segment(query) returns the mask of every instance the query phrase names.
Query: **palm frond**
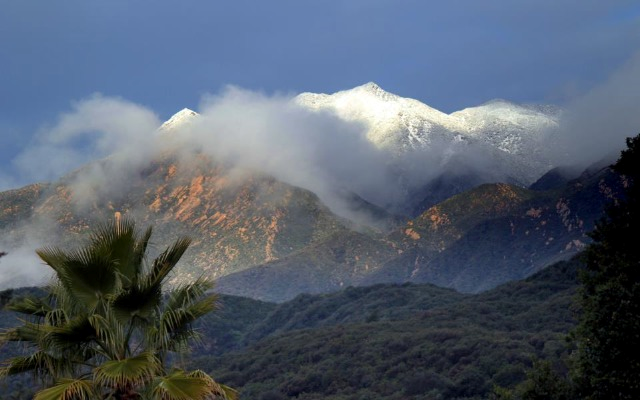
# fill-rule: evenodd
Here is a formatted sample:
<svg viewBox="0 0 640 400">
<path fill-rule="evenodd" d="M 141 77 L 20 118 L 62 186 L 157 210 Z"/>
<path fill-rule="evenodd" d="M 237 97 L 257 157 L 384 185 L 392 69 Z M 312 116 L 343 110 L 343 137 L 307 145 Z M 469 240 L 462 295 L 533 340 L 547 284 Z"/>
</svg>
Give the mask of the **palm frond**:
<svg viewBox="0 0 640 400">
<path fill-rule="evenodd" d="M 174 370 L 169 375 L 157 378 L 153 381 L 151 390 L 152 392 L 152 398 L 164 400 L 194 400 L 205 399 L 211 394 L 211 390 L 208 380 L 197 376 L 190 376 L 181 370 Z"/>
<path fill-rule="evenodd" d="M 96 333 L 87 316 L 80 315 L 74 318 L 63 325 L 59 326 L 53 326 L 43 325 L 39 328 L 46 332 L 45 336 L 47 345 L 53 349 L 61 351 L 69 351 L 74 348 L 79 348 L 87 345 L 96 339 Z"/>
<path fill-rule="evenodd" d="M 237 390 L 229 386 L 222 384 L 218 384 L 222 392 L 221 394 L 216 394 L 216 396 L 219 396 L 226 400 L 235 400 L 239 399 L 239 395 Z"/>
<path fill-rule="evenodd" d="M 54 270 L 57 274 L 65 268 L 66 262 L 68 258 L 67 253 L 63 250 L 59 248 L 55 247 L 45 247 L 40 249 L 36 250 L 36 253 L 43 262 Z"/>
<path fill-rule="evenodd" d="M 70 379 L 66 378 L 59 381 L 52 387 L 42 390 L 36 393 L 33 400 L 89 400 L 98 399 L 102 397 L 99 392 L 94 386 L 92 381 L 84 379 Z"/>
<path fill-rule="evenodd" d="M 186 344 L 186 340 L 197 338 L 197 334 L 192 328 L 192 324 L 201 317 L 215 309 L 217 302 L 217 296 L 212 294 L 186 305 L 185 307 L 170 309 L 165 309 L 161 315 L 160 319 L 154 340 L 156 346 L 164 350 L 178 350 L 178 348 Z"/>
<path fill-rule="evenodd" d="M 77 251 L 67 260 L 63 282 L 67 284 L 67 289 L 80 300 L 87 302 L 100 299 L 105 298 L 114 293 L 119 289 L 119 276 L 117 273 L 117 266 L 110 254 L 98 251 L 90 248 Z M 88 304 L 89 309 L 94 308 L 93 304 Z"/>
<path fill-rule="evenodd" d="M 144 352 L 136 356 L 119 360 L 109 360 L 94 369 L 94 379 L 97 384 L 113 388 L 118 388 L 141 385 L 149 381 L 160 371 L 161 367 L 160 361 L 156 358 L 152 352 Z"/>
<path fill-rule="evenodd" d="M 204 297 L 200 298 L 200 299 L 182 307 L 184 311 L 191 320 L 186 323 L 191 323 L 205 315 L 213 311 L 217 308 L 218 300 L 218 296 L 214 294 L 209 294 Z"/>
<path fill-rule="evenodd" d="M 45 317 L 47 313 L 51 311 L 51 306 L 44 301 L 43 299 L 34 297 L 22 297 L 16 301 L 8 304 L 7 307 L 8 310 L 23 314 L 29 315 L 37 317 Z"/>
<path fill-rule="evenodd" d="M 226 400 L 236 400 L 238 397 L 238 392 L 234 389 L 225 385 L 218 383 L 208 374 L 201 370 L 195 370 L 187 374 L 191 377 L 196 377 L 204 379 L 208 383 L 210 390 L 210 394 L 214 396 L 219 397 Z"/>
<path fill-rule="evenodd" d="M 117 354 L 124 354 L 124 349 L 127 344 L 124 338 L 124 327 L 116 321 L 105 316 L 97 314 L 93 314 L 88 317 L 87 320 L 93 331 L 98 348 L 96 351 L 108 358 L 116 357 Z"/>
<path fill-rule="evenodd" d="M 44 323 L 49 325 L 56 326 L 60 326 L 64 324 L 68 321 L 68 316 L 67 311 L 61 308 L 57 308 L 49 311 L 45 316 Z"/>
<path fill-rule="evenodd" d="M 36 251 L 41 259 L 55 270 L 58 280 L 69 295 L 82 304 L 86 305 L 88 309 L 95 309 L 99 302 L 115 292 L 118 288 L 119 280 L 115 270 L 116 266 L 108 253 L 101 252 L 93 248 L 86 248 L 70 253 L 66 253 L 54 248 L 47 248 Z M 60 259 L 64 256 L 64 260 Z"/>
<path fill-rule="evenodd" d="M 142 274 L 143 270 L 142 269 L 146 255 L 146 253 L 152 234 L 152 227 L 148 227 L 138 240 L 136 242 L 134 250 L 133 262 L 139 268 L 136 272 L 136 278 L 139 278 Z M 137 285 L 137 280 L 132 283 Z"/>
<path fill-rule="evenodd" d="M 147 278 L 150 284 L 157 282 L 161 283 L 177 264 L 190 245 L 192 239 L 184 237 L 177 240 L 154 260 L 151 270 Z"/>
<path fill-rule="evenodd" d="M 182 307 L 190 303 L 204 295 L 208 291 L 213 288 L 214 284 L 211 280 L 204 277 L 200 277 L 196 281 L 179 286 L 170 292 L 166 304 L 166 308 L 171 309 Z"/>
<path fill-rule="evenodd" d="M 175 336 L 177 334 L 191 329 L 191 324 L 201 317 L 217 309 L 218 301 L 218 296 L 211 292 L 207 293 L 213 286 L 213 282 L 208 279 L 201 277 L 192 283 L 184 285 L 170 292 L 169 296 L 160 318 L 160 326 L 166 327 L 167 334 Z"/>
<path fill-rule="evenodd" d="M 113 220 L 106 224 L 100 225 L 94 232 L 92 236 L 92 247 L 102 252 L 109 254 L 110 259 L 116 263 L 118 272 L 123 279 L 124 286 L 127 287 L 134 284 L 141 270 L 141 260 L 136 250 L 137 244 L 137 233 L 134 221 L 128 218 Z"/>
<path fill-rule="evenodd" d="M 4 330 L 0 333 L 0 345 L 9 342 L 24 342 L 36 344 L 40 341 L 45 333 L 42 328 L 42 325 L 33 323 L 28 321 L 23 321 L 23 325 L 17 327 Z"/>
<path fill-rule="evenodd" d="M 131 321 L 135 318 L 140 318 L 149 321 L 154 318 L 162 302 L 162 288 L 160 284 L 149 286 L 141 283 L 132 287 L 125 291 L 121 291 L 112 301 L 111 306 L 114 314 L 121 323 L 126 323 Z"/>
<path fill-rule="evenodd" d="M 111 250 L 110 245 L 122 238 L 134 238 L 136 233 L 135 224 L 132 218 L 124 217 L 126 218 L 112 219 L 104 223 L 98 224 L 93 230 L 90 239 L 91 247 L 104 247 Z"/>
<path fill-rule="evenodd" d="M 164 351 L 173 350 L 175 342 L 175 336 L 179 327 L 185 327 L 189 318 L 182 309 L 177 309 L 175 310 L 168 310 L 164 311 L 154 329 L 149 331 L 149 339 L 150 345 Z"/>
<path fill-rule="evenodd" d="M 39 376 L 53 375 L 56 373 L 70 372 L 72 368 L 71 364 L 63 358 L 56 358 L 44 351 L 38 351 L 26 356 L 22 356 L 14 357 L 4 361 L 0 367 L 0 377 L 28 372 L 31 372 Z"/>
<path fill-rule="evenodd" d="M 49 293 L 48 300 L 52 307 L 63 310 L 67 317 L 87 312 L 86 305 L 80 302 L 72 293 L 68 291 L 65 285 L 59 279 L 54 279 L 50 284 L 47 289 Z"/>
</svg>

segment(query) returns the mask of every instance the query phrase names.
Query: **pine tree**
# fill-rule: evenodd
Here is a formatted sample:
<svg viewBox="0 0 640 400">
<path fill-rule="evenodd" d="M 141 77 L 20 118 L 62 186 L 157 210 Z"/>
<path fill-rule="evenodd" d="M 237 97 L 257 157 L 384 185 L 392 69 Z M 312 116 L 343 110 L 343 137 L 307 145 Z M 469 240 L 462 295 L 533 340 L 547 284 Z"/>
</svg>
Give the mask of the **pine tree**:
<svg viewBox="0 0 640 400">
<path fill-rule="evenodd" d="M 609 207 L 605 218 L 599 222 L 591 235 L 593 242 L 587 249 L 584 257 L 586 266 L 581 275 L 582 287 L 579 294 L 579 302 L 582 308 L 582 312 L 576 334 L 578 349 L 575 377 L 577 385 L 586 399 L 640 399 L 640 358 L 637 354 L 640 347 L 640 243 L 637 238 L 640 233 L 639 185 L 640 179 L 640 134 L 634 138 L 627 139 L 627 148 L 612 168 L 624 179 L 625 195 Z"/>
</svg>

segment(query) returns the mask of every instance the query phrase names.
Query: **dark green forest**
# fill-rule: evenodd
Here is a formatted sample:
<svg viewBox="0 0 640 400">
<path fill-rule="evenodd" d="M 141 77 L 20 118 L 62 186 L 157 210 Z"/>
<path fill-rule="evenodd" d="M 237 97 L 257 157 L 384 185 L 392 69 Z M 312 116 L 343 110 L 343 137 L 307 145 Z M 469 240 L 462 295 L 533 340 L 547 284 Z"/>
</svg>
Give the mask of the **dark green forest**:
<svg viewBox="0 0 640 400">
<path fill-rule="evenodd" d="M 526 379 L 526 373 L 536 359 L 549 359 L 560 369 L 568 352 L 565 336 L 574 325 L 573 297 L 577 287 L 577 261 L 560 263 L 526 280 L 507 284 L 489 292 L 478 295 L 464 295 L 429 285 L 382 285 L 364 288 L 349 288 L 337 294 L 321 296 L 302 296 L 274 308 L 269 316 L 238 335 L 236 341 L 227 345 L 237 350 L 214 356 L 193 357 L 192 362 L 210 372 L 220 380 L 240 390 L 243 398 L 252 399 L 375 399 L 488 398 L 497 386 L 512 388 Z"/>
<path fill-rule="evenodd" d="M 575 324 L 573 300 L 577 287 L 577 270 L 580 264 L 576 260 L 557 264 L 525 280 L 511 283 L 478 295 L 467 295 L 430 285 L 379 285 L 368 287 L 350 287 L 340 292 L 326 295 L 303 295 L 283 304 L 266 303 L 233 296 L 221 296 L 219 311 L 204 318 L 197 328 L 203 335 L 202 340 L 182 362 L 209 372 L 219 381 L 238 389 L 242 399 L 274 399 L 287 398 L 310 399 L 390 399 L 485 398 L 493 393 L 495 386 L 510 388 L 525 380 L 527 371 L 537 359 L 548 359 L 560 368 L 568 353 L 565 336 Z M 5 393 L 15 393 L 14 398 L 30 398 L 29 386 L 24 378 L 5 382 Z M 14 316 L 5 311 L 1 314 L 3 327 L 15 322 Z M 3 292 L 4 299 L 22 295 L 25 289 Z"/>
</svg>

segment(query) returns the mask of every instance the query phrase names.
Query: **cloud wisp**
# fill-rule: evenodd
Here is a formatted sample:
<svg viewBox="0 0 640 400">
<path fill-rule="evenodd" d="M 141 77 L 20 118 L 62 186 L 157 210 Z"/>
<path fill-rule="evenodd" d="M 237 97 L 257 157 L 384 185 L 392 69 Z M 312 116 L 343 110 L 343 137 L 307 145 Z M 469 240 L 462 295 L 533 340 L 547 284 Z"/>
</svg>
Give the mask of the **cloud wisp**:
<svg viewBox="0 0 640 400">
<path fill-rule="evenodd" d="M 625 138 L 634 136 L 640 133 L 640 113 L 638 107 L 640 101 L 640 52 L 635 55 L 603 82 L 568 104 L 560 124 L 560 131 L 555 135 L 557 142 L 550 146 L 550 151 L 555 165 L 573 165 L 586 166 L 604 157 L 617 156 L 618 152 L 625 147 Z"/>
<path fill-rule="evenodd" d="M 158 117 L 151 111 L 144 107 L 123 99 L 96 94 L 86 99 L 73 103 L 71 111 L 61 115 L 53 126 L 43 127 L 35 136 L 31 144 L 12 161 L 17 175 L 16 181 L 29 183 L 39 181 L 51 181 L 57 179 L 66 173 L 87 163 L 113 154 L 122 153 L 124 158 L 133 160 L 146 157 L 152 149 L 150 139 L 160 123 Z"/>
<path fill-rule="evenodd" d="M 375 147 L 366 137 L 365 126 L 347 122 L 327 113 L 317 113 L 304 109 L 293 102 L 291 96 L 270 96 L 234 87 L 228 87 L 220 95 L 204 97 L 200 109 L 201 117 L 192 131 L 194 142 L 199 144 L 204 152 L 216 159 L 242 167 L 267 173 L 284 182 L 316 192 L 331 207 L 340 207 L 333 195 L 336 189 L 342 190 L 347 189 L 367 197 L 376 196 L 385 197 L 393 194 L 394 188 L 388 185 L 384 191 L 379 185 L 390 184 L 391 177 L 388 167 L 389 154 Z"/>
<path fill-rule="evenodd" d="M 52 270 L 44 265 L 42 261 L 36 254 L 35 250 L 43 247 L 49 237 L 53 237 L 57 231 L 55 222 L 45 217 L 40 217 L 35 220 L 23 221 L 12 228 L 12 235 L 0 236 L 0 251 L 5 251 L 7 255 L 0 259 L 0 290 L 7 288 L 40 285 L 45 284 L 52 275 Z"/>
<path fill-rule="evenodd" d="M 35 254 L 34 249 L 39 247 L 38 245 L 30 242 L 26 242 L 22 246 L 10 250 L 5 257 L 0 260 L 0 290 L 11 288 L 40 285 L 45 284 L 51 275 L 51 270 L 49 270 Z"/>
</svg>

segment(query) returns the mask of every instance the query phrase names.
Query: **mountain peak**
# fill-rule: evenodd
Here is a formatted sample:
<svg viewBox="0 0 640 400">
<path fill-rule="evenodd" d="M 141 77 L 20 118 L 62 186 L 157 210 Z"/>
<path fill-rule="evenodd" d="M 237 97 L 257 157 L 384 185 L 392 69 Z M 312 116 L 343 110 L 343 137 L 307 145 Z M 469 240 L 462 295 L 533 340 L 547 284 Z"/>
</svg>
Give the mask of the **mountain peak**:
<svg viewBox="0 0 640 400">
<path fill-rule="evenodd" d="M 377 84 L 374 82 L 369 82 L 357 87 L 351 90 L 358 92 L 364 92 L 385 100 L 389 100 L 393 98 L 398 97 L 397 96 L 388 92 L 383 89 Z"/>
<path fill-rule="evenodd" d="M 412 149 L 428 147 L 432 134 L 441 136 L 461 129 L 457 120 L 415 99 L 405 98 L 386 91 L 374 82 L 369 82 L 355 88 L 341 91 L 329 95 L 323 94 L 303 93 L 296 98 L 297 103 L 311 110 L 328 110 L 343 120 L 361 122 L 367 129 L 367 138 L 375 145 L 380 148 L 386 148 L 397 154 Z"/>
<path fill-rule="evenodd" d="M 383 91 L 383 90 L 379 85 L 374 82 L 370 81 L 358 87 L 360 88 L 368 91 L 372 91 L 374 92 L 379 91 Z"/>
<path fill-rule="evenodd" d="M 174 114 L 171 118 L 164 122 L 159 129 L 162 131 L 172 130 L 189 123 L 194 117 L 199 115 L 198 113 L 188 108 L 183 108 L 183 109 Z"/>
<path fill-rule="evenodd" d="M 518 105 L 510 101 L 500 98 L 495 98 L 481 104 L 480 106 L 497 105 L 503 105 L 516 106 Z"/>
</svg>

